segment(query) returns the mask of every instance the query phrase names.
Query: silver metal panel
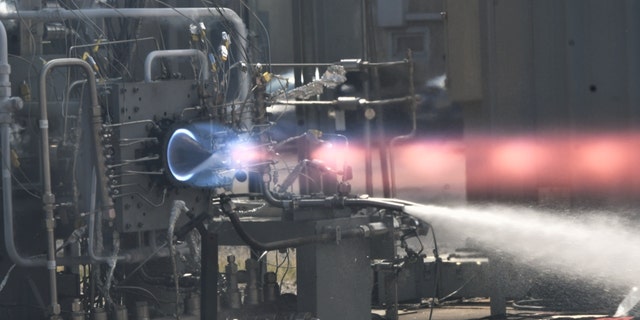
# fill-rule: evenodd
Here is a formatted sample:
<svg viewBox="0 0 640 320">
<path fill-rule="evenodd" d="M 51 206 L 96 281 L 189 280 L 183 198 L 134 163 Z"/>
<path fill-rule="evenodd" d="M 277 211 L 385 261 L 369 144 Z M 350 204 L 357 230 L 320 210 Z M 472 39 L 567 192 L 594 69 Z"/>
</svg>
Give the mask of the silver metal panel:
<svg viewBox="0 0 640 320">
<path fill-rule="evenodd" d="M 456 101 L 472 101 L 482 99 L 483 94 L 481 77 L 482 73 L 480 28 L 480 6 L 481 2 L 476 0 L 471 1 L 467 0 L 448 0 L 445 2 L 446 10 L 446 33 L 448 37 L 446 51 L 448 84 L 447 82 L 450 97 Z"/>
<path fill-rule="evenodd" d="M 568 40 L 564 27 L 566 14 L 564 2 L 551 0 L 542 0 L 535 3 L 532 8 L 532 30 L 533 34 L 532 43 L 532 72 L 535 94 L 535 114 L 537 119 L 538 131 L 556 130 L 565 128 L 571 114 L 567 101 L 567 74 L 565 73 L 567 52 L 575 43 Z"/>
<path fill-rule="evenodd" d="M 582 1 L 588 11 L 586 18 L 587 22 L 580 31 L 586 35 L 585 52 L 586 59 L 581 67 L 586 70 L 586 87 L 581 88 L 575 93 L 585 95 L 587 103 L 583 106 L 576 106 L 574 113 L 584 126 L 616 129 L 626 125 L 627 106 L 626 83 L 627 78 L 626 51 L 626 30 L 624 1 L 611 1 L 593 0 L 588 2 Z"/>
<path fill-rule="evenodd" d="M 405 1 L 391 0 L 377 0 L 377 25 L 381 27 L 399 27 L 404 26 L 405 20 Z"/>
<path fill-rule="evenodd" d="M 491 4 L 489 10 L 494 10 L 493 21 L 487 21 L 495 24 L 493 31 L 493 43 L 489 43 L 487 47 L 491 56 L 489 76 L 492 79 L 485 79 L 492 88 L 493 95 L 489 96 L 491 100 L 486 100 L 491 111 L 491 124 L 494 132 L 499 131 L 513 131 L 532 128 L 535 121 L 535 112 L 532 99 L 533 94 L 532 77 L 532 33 L 531 2 L 525 1 L 499 1 Z"/>
<path fill-rule="evenodd" d="M 636 130 L 638 125 L 640 93 L 638 86 L 640 82 L 640 41 L 638 23 L 640 5 L 633 1 L 575 0 L 484 1 L 479 3 L 479 12 L 470 18 L 479 17 L 479 45 L 471 39 L 467 42 L 460 42 L 462 31 L 473 32 L 470 20 L 456 19 L 456 15 L 470 8 L 458 8 L 456 0 L 451 0 L 447 3 L 447 22 L 449 81 L 451 97 L 465 107 L 465 129 L 468 135 L 480 132 L 493 134 L 499 137 L 518 135 L 541 137 L 560 133 L 570 136 L 578 136 L 585 133 Z M 565 186 L 571 186 L 575 197 L 579 197 L 588 178 L 573 175 L 570 167 L 565 169 L 566 176 L 545 177 L 541 171 L 539 181 L 531 181 L 516 188 L 496 186 L 487 190 L 468 190 L 471 200 L 482 193 L 484 198 L 496 199 L 503 195 L 514 198 L 537 199 L 540 188 Z M 631 174 L 623 179 L 636 181 L 615 181 L 601 194 L 603 198 L 618 199 L 619 195 L 637 192 L 629 189 L 630 185 L 640 185 L 640 178 Z M 459 79 L 474 79 L 476 72 L 481 72 L 480 80 L 472 80 L 470 85 L 460 92 L 457 87 Z M 466 160 L 474 163 L 482 156 L 482 151 L 469 147 Z M 472 171 L 478 167 L 469 166 L 467 176 L 469 185 L 473 185 L 477 175 Z"/>
<path fill-rule="evenodd" d="M 368 239 L 351 238 L 342 240 L 338 243 L 327 243 L 302 246 L 297 249 L 297 269 L 298 311 L 310 312 L 314 314 L 320 319 L 369 319 L 371 310 L 371 293 L 373 276 L 370 263 L 369 254 L 370 248 Z M 332 228 L 338 227 L 345 228 L 367 222 L 364 218 L 323 220 L 316 222 L 316 228 L 321 229 L 327 227 Z"/>
<path fill-rule="evenodd" d="M 118 228 L 124 232 L 129 232 L 160 229 L 168 227 L 170 211 L 174 200 L 183 200 L 192 211 L 196 214 L 209 210 L 210 205 L 209 192 L 205 190 L 175 186 L 170 183 L 167 175 L 127 174 L 131 172 L 158 171 L 159 167 L 149 167 L 152 162 L 142 162 L 117 168 L 116 172 L 124 175 L 120 178 L 115 179 L 116 184 L 123 187 L 114 188 L 116 209 L 118 213 Z M 120 93 L 117 104 L 110 107 L 111 116 L 122 122 L 131 122 L 151 119 L 173 121 L 179 117 L 182 109 L 196 105 L 198 96 L 196 87 L 191 80 L 147 83 L 131 83 L 114 86 L 114 90 Z M 142 123 L 123 126 L 113 130 L 117 139 L 128 139 L 145 138 L 150 136 L 151 123 Z M 130 146 L 121 148 L 117 158 L 120 162 L 127 160 L 143 158 L 154 154 L 153 150 L 143 144 L 135 144 Z M 162 164 L 163 154 L 157 154 L 162 159 L 155 162 L 155 166 Z M 157 142 L 162 146 L 164 141 Z"/>
</svg>

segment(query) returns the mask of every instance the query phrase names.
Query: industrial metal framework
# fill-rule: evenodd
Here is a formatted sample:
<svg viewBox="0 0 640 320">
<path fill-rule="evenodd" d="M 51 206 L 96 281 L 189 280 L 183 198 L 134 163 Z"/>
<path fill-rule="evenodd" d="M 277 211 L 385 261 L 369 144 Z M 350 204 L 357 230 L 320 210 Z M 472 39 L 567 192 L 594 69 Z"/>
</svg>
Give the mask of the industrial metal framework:
<svg viewBox="0 0 640 320">
<path fill-rule="evenodd" d="M 605 130 L 625 122 L 631 129 L 636 124 L 639 74 L 637 28 L 640 5 L 632 1 L 556 1 L 381 0 L 239 1 L 173 1 L 104 0 L 0 1 L 0 148 L 2 172 L 2 244 L 0 265 L 0 319 L 124 320 L 129 319 L 372 319 L 372 305 L 383 309 L 386 319 L 398 319 L 399 302 L 428 302 L 432 309 L 439 301 L 459 296 L 491 296 L 491 316 L 506 315 L 506 298 L 525 297 L 531 285 L 502 256 L 474 248 L 442 258 L 432 226 L 409 213 L 430 208 L 414 202 L 397 199 L 404 185 L 399 177 L 398 147 L 432 133 L 452 135 L 467 142 L 463 196 L 473 201 L 507 200 L 522 203 L 560 203 L 561 208 L 590 200 L 601 201 L 624 188 L 626 199 L 637 197 L 635 175 L 614 182 L 610 193 L 596 195 L 570 167 L 559 176 L 537 172 L 522 185 L 505 185 L 487 164 L 488 144 L 476 143 L 478 138 L 558 131 L 571 136 L 592 125 Z M 269 259 L 284 257 L 288 266 L 295 253 L 295 291 L 282 289 L 289 267 Z M 624 19 L 600 24 L 599 11 Z M 611 50 L 601 48 L 602 40 L 612 35 Z M 427 249 L 424 239 L 433 239 L 434 251 Z M 421 167 L 431 165 L 424 159 L 414 159 Z M 236 247 L 247 248 L 247 255 L 237 254 Z M 430 84 L 435 77 L 443 84 Z"/>
</svg>

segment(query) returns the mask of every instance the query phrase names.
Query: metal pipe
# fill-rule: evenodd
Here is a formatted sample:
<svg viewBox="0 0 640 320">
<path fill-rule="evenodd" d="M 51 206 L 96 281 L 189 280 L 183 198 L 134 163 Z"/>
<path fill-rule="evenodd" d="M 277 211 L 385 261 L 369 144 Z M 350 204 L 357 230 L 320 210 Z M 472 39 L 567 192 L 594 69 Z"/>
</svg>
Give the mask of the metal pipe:
<svg viewBox="0 0 640 320">
<path fill-rule="evenodd" d="M 365 238 L 384 234 L 390 231 L 381 223 L 373 223 L 366 225 L 362 225 L 345 230 L 318 234 L 298 237 L 288 239 L 269 242 L 262 242 L 257 240 L 247 233 L 244 229 L 237 215 L 223 204 L 221 204 L 222 210 L 229 218 L 236 232 L 240 237 L 244 241 L 253 249 L 259 251 L 268 251 L 296 247 L 308 244 L 331 241 L 339 238 L 351 238 L 360 237 Z"/>
<path fill-rule="evenodd" d="M 88 254 L 92 262 L 112 262 L 114 259 L 118 261 L 125 260 L 129 257 L 125 255 L 105 256 L 100 256 L 101 252 L 97 253 L 95 251 L 95 229 L 96 225 L 95 221 L 97 212 L 95 211 L 96 203 L 96 173 L 94 168 L 92 175 L 90 202 L 89 227 L 88 236 L 87 242 L 88 240 L 87 248 Z M 103 241 L 100 239 L 100 243 Z"/>
<path fill-rule="evenodd" d="M 231 24 L 237 34 L 236 40 L 241 48 L 247 48 L 248 32 L 242 20 L 235 11 L 227 8 L 195 7 L 193 8 L 103 8 L 69 10 L 58 8 L 49 8 L 41 10 L 21 10 L 18 12 L 0 12 L 0 19 L 12 19 L 44 21 L 55 21 L 104 18 L 154 18 L 158 19 L 170 17 L 179 18 L 183 18 L 195 23 L 198 18 L 207 16 L 223 20 L 227 23 Z M 240 72 L 238 77 L 239 95 L 236 99 L 243 102 L 248 95 L 250 89 L 247 78 L 247 74 Z"/>
<path fill-rule="evenodd" d="M 264 200 L 272 206 L 289 210 L 292 209 L 302 207 L 322 207 L 333 208 L 356 207 L 373 207 L 392 210 L 402 211 L 407 206 L 418 206 L 419 204 L 407 201 L 397 199 L 381 198 L 350 198 L 334 196 L 325 198 L 305 199 L 278 199 L 269 189 L 269 182 L 265 181 L 263 184 L 263 194 Z"/>
<path fill-rule="evenodd" d="M 353 59 L 348 59 L 337 62 L 329 63 L 322 62 L 314 63 L 256 63 L 250 64 L 253 66 L 280 67 L 328 67 L 332 65 L 345 65 L 344 61 L 351 60 Z M 407 60 L 396 61 L 378 62 L 373 62 L 358 60 L 357 66 L 364 68 L 373 67 L 389 67 L 398 65 L 407 64 Z"/>
<path fill-rule="evenodd" d="M 40 96 L 41 118 L 39 122 L 42 138 L 41 151 L 42 155 L 43 175 L 43 193 L 42 198 L 45 215 L 45 225 L 47 237 L 47 268 L 49 271 L 49 279 L 52 313 L 58 316 L 60 307 L 57 300 L 57 290 L 55 250 L 55 234 L 54 236 L 55 220 L 54 213 L 55 197 L 52 192 L 51 179 L 51 168 L 50 164 L 48 123 L 46 87 L 46 76 L 51 69 L 59 63 L 46 63 L 41 72 L 40 81 Z"/>
<path fill-rule="evenodd" d="M 60 315 L 60 307 L 57 300 L 57 296 L 55 242 L 53 239 L 53 207 L 46 205 L 47 213 L 47 229 L 48 245 L 47 260 L 32 260 L 23 258 L 19 255 L 15 246 L 13 230 L 13 213 L 12 192 L 10 148 L 10 141 L 12 117 L 12 111 L 22 108 L 22 101 L 18 98 L 11 98 L 10 67 L 8 63 L 8 44 L 6 30 L 3 23 L 0 21 L 0 129 L 1 139 L 0 146 L 2 153 L 2 174 L 4 222 L 5 245 L 9 256 L 16 264 L 33 265 L 46 265 L 49 270 L 50 280 L 51 308 L 51 313 L 55 316 Z M 54 197 L 49 197 L 50 192 L 42 196 L 47 204 Z"/>
<path fill-rule="evenodd" d="M 364 110 L 365 120 L 363 131 L 365 148 L 365 190 L 368 195 L 373 195 L 373 177 L 372 154 L 372 143 L 371 130 L 372 120 L 375 115 L 372 109 L 367 108 Z M 367 28 L 367 0 L 361 0 L 361 21 L 362 43 L 362 57 L 363 61 L 369 61 L 369 48 Z M 365 99 L 370 99 L 370 76 L 368 72 L 363 83 L 363 93 Z"/>
<path fill-rule="evenodd" d="M 132 42 L 136 42 L 136 43 L 148 40 L 153 40 L 155 44 L 156 49 L 160 49 L 157 39 L 153 37 L 146 37 L 144 38 L 139 38 L 123 40 L 107 41 L 98 42 L 89 44 L 71 46 L 69 49 L 68 57 L 72 57 L 74 50 L 79 48 L 94 47 L 98 46 L 98 47 L 116 44 L 119 44 Z"/>
<path fill-rule="evenodd" d="M 8 46 L 7 35 L 6 30 L 3 23 L 0 20 L 0 98 L 2 101 L 3 112 L 9 112 L 9 110 L 5 110 L 5 104 L 9 99 L 11 95 L 10 70 L 10 66 L 8 62 Z"/>
<path fill-rule="evenodd" d="M 372 120 L 368 114 L 374 114 L 373 109 L 367 108 L 364 112 L 365 116 L 365 120 L 363 132 L 364 136 L 365 152 L 365 190 L 368 195 L 373 195 L 373 177 L 372 154 L 372 147 L 371 128 L 371 124 Z"/>
<path fill-rule="evenodd" d="M 252 66 L 256 66 L 275 67 L 328 67 L 332 65 L 335 65 L 337 63 L 253 63 Z"/>
<path fill-rule="evenodd" d="M 304 100 L 299 101 L 277 100 L 272 104 L 285 105 L 339 105 L 345 103 L 354 104 L 364 106 L 382 106 L 410 102 L 416 100 L 415 94 L 414 96 L 407 96 L 395 98 L 376 100 L 359 99 L 355 100 L 351 99 L 336 100 L 332 100 L 312 101 L 313 100 L 303 101 Z"/>
<path fill-rule="evenodd" d="M 142 261 L 148 258 L 149 253 L 159 256 L 166 256 L 170 253 L 161 253 L 155 241 L 155 234 L 151 238 L 151 247 L 141 247 L 137 249 L 128 250 L 123 253 L 116 253 L 115 255 L 107 256 L 101 255 L 101 250 L 96 251 L 95 247 L 96 227 L 96 215 L 100 213 L 95 211 L 96 201 L 96 182 L 95 169 L 92 175 L 90 206 L 89 226 L 87 251 L 91 262 L 98 262 L 111 263 L 121 261 L 132 263 Z"/>
<path fill-rule="evenodd" d="M 9 108 L 7 107 L 8 103 L 2 102 L 0 105 L 0 127 L 2 158 L 2 177 L 4 237 L 5 247 L 9 256 L 13 262 L 20 266 L 29 267 L 40 267 L 54 265 L 72 265 L 85 264 L 91 261 L 86 257 L 60 257 L 56 258 L 55 262 L 51 264 L 51 259 L 35 259 L 25 258 L 20 255 L 17 250 L 14 238 L 13 206 L 11 176 L 10 168 L 11 162 L 10 143 L 9 139 L 11 132 L 10 125 L 12 122 Z M 9 57 L 5 55 L 6 51 L 6 33 L 4 29 L 4 25 L 0 21 L 0 71 L 9 70 L 7 62 Z M 4 79 L 8 79 L 8 73 L 0 72 L 0 83 L 5 83 Z M 46 94 L 41 94 L 41 102 L 45 100 L 43 109 L 46 114 Z M 1 97 L 2 101 L 9 100 L 7 97 Z M 8 91 L 0 90 L 0 95 Z M 46 126 L 47 122 L 45 121 L 40 123 Z M 95 85 L 95 78 L 91 84 Z M 46 153 L 48 158 L 48 147 Z M 41 88 L 46 87 L 41 84 Z M 97 102 L 97 94 L 95 98 Z M 46 140 L 43 140 L 46 145 Z"/>
<path fill-rule="evenodd" d="M 63 145 L 67 145 L 67 127 L 68 121 L 69 115 L 68 117 L 69 102 L 71 93 L 78 85 L 82 84 L 86 84 L 86 79 L 78 80 L 73 82 L 68 88 L 63 99 L 63 108 L 62 106 L 64 120 L 63 123 Z M 77 142 L 76 144 L 76 149 L 80 147 Z M 79 114 L 78 119 L 81 119 L 81 116 Z"/>
<path fill-rule="evenodd" d="M 235 26 L 238 21 L 242 23 L 241 19 L 233 10 L 226 8 L 196 7 L 190 8 L 95 8 L 68 10 L 57 7 L 55 8 L 45 8 L 41 10 L 24 10 L 0 13 L 0 19 L 19 19 L 32 20 L 40 22 L 85 19 L 112 18 L 152 18 L 181 17 L 195 22 L 198 17 L 209 16 L 220 18 L 224 18 Z"/>
<path fill-rule="evenodd" d="M 3 217 L 5 246 L 8 254 L 12 261 L 21 266 L 42 266 L 46 265 L 46 260 L 33 260 L 24 258 L 18 254 L 14 241 L 13 224 L 12 182 L 11 177 L 10 139 L 11 131 L 10 126 L 12 122 L 11 114 L 12 110 L 10 103 L 11 85 L 9 76 L 10 74 L 10 66 L 8 63 L 8 49 L 6 29 L 1 21 L 0 24 L 0 133 L 1 137 L 2 169 L 3 205 Z"/>
<path fill-rule="evenodd" d="M 194 49 L 179 49 L 177 50 L 155 50 L 150 52 L 147 56 L 145 60 L 144 67 L 144 81 L 148 83 L 152 82 L 151 75 L 151 69 L 153 61 L 157 58 L 162 57 L 184 57 L 195 56 L 199 59 L 201 68 L 200 73 L 202 80 L 208 80 L 210 76 L 209 72 L 209 68 L 207 68 L 208 62 L 206 55 L 202 51 Z"/>
<path fill-rule="evenodd" d="M 396 197 L 397 195 L 396 179 L 395 174 L 395 161 L 394 150 L 395 144 L 401 141 L 410 139 L 414 137 L 416 132 L 417 126 L 417 101 L 415 97 L 414 70 L 412 54 L 411 50 L 408 50 L 409 72 L 409 82 L 410 96 L 413 97 L 411 105 L 411 111 L 412 127 L 411 131 L 407 134 L 394 137 L 390 142 L 389 149 L 390 168 L 391 184 L 391 197 Z"/>
<path fill-rule="evenodd" d="M 102 128 L 101 108 L 98 102 L 96 83 L 93 71 L 88 63 L 80 59 L 70 58 L 61 58 L 52 60 L 46 63 L 41 70 L 40 83 L 40 106 L 41 116 L 40 125 L 42 133 L 43 170 L 44 180 L 44 193 L 43 198 L 46 198 L 51 191 L 48 134 L 48 117 L 47 108 L 46 79 L 49 72 L 54 68 L 75 66 L 83 69 L 86 75 L 90 88 L 92 119 L 92 134 L 91 138 L 94 146 L 93 155 L 93 159 L 96 166 L 97 178 L 99 188 L 102 210 L 107 213 L 110 219 L 115 218 L 115 212 L 113 206 L 113 202 L 109 194 L 108 187 L 108 179 L 106 176 L 106 169 L 104 156 L 101 147 L 101 141 L 100 137 Z M 54 199 L 43 199 L 43 201 L 50 201 Z"/>
<path fill-rule="evenodd" d="M 362 54 L 364 62 L 369 60 L 369 51 L 368 27 L 367 10 L 368 12 L 367 0 L 361 0 L 361 21 L 362 43 Z"/>
</svg>

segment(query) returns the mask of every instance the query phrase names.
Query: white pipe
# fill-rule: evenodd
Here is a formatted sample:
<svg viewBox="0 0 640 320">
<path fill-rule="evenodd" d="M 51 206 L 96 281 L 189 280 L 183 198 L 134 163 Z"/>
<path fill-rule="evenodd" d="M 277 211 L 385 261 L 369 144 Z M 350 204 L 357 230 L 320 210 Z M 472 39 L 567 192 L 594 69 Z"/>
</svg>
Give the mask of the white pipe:
<svg viewBox="0 0 640 320">
<path fill-rule="evenodd" d="M 147 56 L 145 60 L 144 67 L 144 81 L 148 83 L 152 82 L 151 75 L 151 69 L 153 61 L 157 58 L 162 57 L 184 57 L 195 56 L 199 58 L 201 68 L 200 72 L 202 80 L 208 80 L 210 75 L 209 74 L 209 68 L 207 68 L 208 63 L 206 55 L 202 51 L 194 49 L 178 49 L 176 50 L 157 50 L 150 52 Z"/>
</svg>

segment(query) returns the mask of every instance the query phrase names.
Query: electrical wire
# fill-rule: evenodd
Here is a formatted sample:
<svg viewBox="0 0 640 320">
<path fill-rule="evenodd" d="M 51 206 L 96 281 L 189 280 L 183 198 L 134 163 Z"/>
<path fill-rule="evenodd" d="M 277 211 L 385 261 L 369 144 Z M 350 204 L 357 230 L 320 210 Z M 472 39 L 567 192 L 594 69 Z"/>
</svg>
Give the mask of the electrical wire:
<svg viewBox="0 0 640 320">
<path fill-rule="evenodd" d="M 249 43 L 245 37 L 239 35 L 237 31 L 233 27 L 233 26 L 222 11 L 219 6 L 215 6 L 215 10 L 217 10 L 218 16 L 222 18 L 222 22 L 223 26 L 229 33 L 228 33 L 233 40 L 232 43 L 237 46 L 236 44 L 240 42 L 236 39 L 242 39 L 244 43 Z M 192 23 L 197 24 L 197 22 L 191 18 L 183 14 L 176 8 L 168 3 L 161 0 L 153 0 L 153 1 L 166 7 L 174 10 L 181 16 L 182 16 Z M 249 55 L 246 48 L 241 47 L 237 47 L 243 56 L 240 58 L 248 61 Z M 205 42 L 212 52 L 216 52 L 215 48 L 210 42 L 208 38 L 204 38 Z M 227 67 L 227 71 L 223 70 L 223 79 L 227 79 L 226 84 L 228 86 L 229 73 L 229 69 Z M 230 53 L 230 58 L 227 65 L 230 65 L 233 59 L 233 50 Z M 223 97 L 223 101 L 228 101 L 226 94 L 226 90 L 228 90 L 227 86 L 225 90 L 225 94 Z M 206 6 L 211 14 L 213 15 L 210 6 Z M 202 0 L 202 3 L 207 3 L 203 0 Z"/>
<path fill-rule="evenodd" d="M 240 35 L 237 30 L 234 29 L 233 26 L 222 11 L 219 5 L 215 5 L 215 9 L 218 13 L 222 20 L 222 24 L 226 30 L 231 31 L 227 34 L 234 40 L 231 42 L 235 44 L 237 49 L 243 55 L 239 58 L 246 60 L 250 65 L 250 56 L 248 50 L 248 46 L 251 46 L 251 42 L 245 37 Z M 239 43 L 238 39 L 241 39 L 243 43 L 247 43 L 247 47 L 241 47 L 236 45 Z M 254 71 L 251 67 L 248 70 L 250 77 L 254 77 L 253 73 Z M 247 98 L 252 91 L 252 90 L 247 91 Z M 207 6 L 208 10 L 211 12 L 211 8 Z M 204 4 L 205 0 L 202 0 Z M 225 102 L 227 99 L 225 96 Z"/>
<path fill-rule="evenodd" d="M 78 11 L 74 11 L 71 7 L 65 5 L 63 6 L 64 2 L 58 0 L 58 4 L 59 4 L 66 9 L 71 11 L 78 19 L 79 23 L 83 21 L 84 25 L 81 29 L 80 25 L 77 29 L 86 31 L 86 27 L 89 26 L 93 29 L 93 31 L 98 33 L 99 36 L 103 36 L 104 38 L 108 38 L 104 30 L 87 16 L 80 10 L 82 8 L 73 0 L 68 1 L 75 6 Z"/>
<path fill-rule="evenodd" d="M 37 199 L 41 199 L 41 196 L 32 192 L 13 174 L 12 173 L 12 177 L 15 182 L 20 186 L 23 191 L 29 195 Z M 17 171 L 21 173 L 21 175 L 28 180 L 29 180 L 24 171 L 21 168 Z M 27 183 L 31 183 L 31 181 L 27 181 Z"/>
<path fill-rule="evenodd" d="M 8 56 L 22 61 L 28 64 L 35 73 L 39 73 L 39 70 L 37 69 L 35 64 L 33 60 L 29 60 L 21 56 L 9 53 Z M 31 83 L 30 77 L 28 74 L 28 82 Z"/>
<path fill-rule="evenodd" d="M 256 20 L 264 31 L 267 43 L 267 54 L 268 70 L 270 74 L 272 71 L 271 64 L 272 60 L 271 56 L 272 52 L 271 45 L 270 34 L 267 29 L 263 22 L 251 8 L 247 5 L 245 1 L 241 0 L 239 0 L 242 5 L 247 9 Z"/>
<path fill-rule="evenodd" d="M 287 264 L 284 272 L 280 281 L 279 285 L 281 289 L 282 290 L 285 279 L 286 276 L 291 266 L 290 259 L 290 250 L 288 249 L 286 249 L 286 254 L 284 259 L 283 262 L 283 264 L 285 260 Z"/>
<path fill-rule="evenodd" d="M 28 34 L 29 34 L 30 43 L 31 47 L 32 55 L 31 61 L 35 60 L 35 56 L 36 40 L 32 30 L 21 15 L 20 12 L 19 4 L 17 0 L 14 1 L 14 6 L 17 14 L 22 25 L 24 25 L 26 30 L 29 30 Z M 29 70 L 27 76 L 27 80 L 28 78 L 30 83 L 31 75 L 31 70 Z"/>
<path fill-rule="evenodd" d="M 134 274 L 139 270 L 148 262 L 161 250 L 166 246 L 168 245 L 168 242 L 164 242 L 164 243 L 157 247 L 155 251 L 150 254 L 132 270 L 122 282 L 126 282 L 129 278 L 130 280 Z"/>
<path fill-rule="evenodd" d="M 9 278 L 11 273 L 16 266 L 15 262 L 8 270 L 1 283 L 0 284 L 0 293 L 4 289 Z"/>
<path fill-rule="evenodd" d="M 456 294 L 461 290 L 474 279 L 475 279 L 475 273 L 473 276 L 468 279 L 459 287 L 452 292 L 439 299 L 439 302 L 441 302 L 445 301 L 450 298 Z"/>
<path fill-rule="evenodd" d="M 233 24 L 226 18 L 224 12 L 222 12 L 220 5 L 206 0 L 201 0 L 204 5 L 207 1 L 214 6 L 213 7 L 222 19 L 222 23 L 225 29 L 231 32 L 229 34 L 231 38 L 235 37 L 234 41 L 231 42 L 235 44 L 239 43 L 238 39 L 242 40 L 249 45 L 250 45 L 249 39 L 237 33 L 239 32 L 233 28 Z M 243 48 L 239 47 L 240 51 L 243 53 L 243 57 L 245 61 L 249 62 L 249 54 L 247 50 L 249 48 Z M 211 14 L 211 6 L 206 6 Z M 161 0 L 154 0 L 159 1 Z"/>
</svg>

